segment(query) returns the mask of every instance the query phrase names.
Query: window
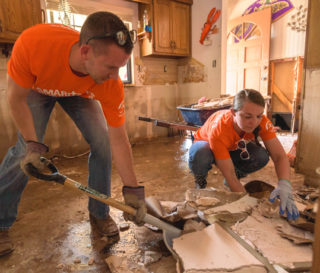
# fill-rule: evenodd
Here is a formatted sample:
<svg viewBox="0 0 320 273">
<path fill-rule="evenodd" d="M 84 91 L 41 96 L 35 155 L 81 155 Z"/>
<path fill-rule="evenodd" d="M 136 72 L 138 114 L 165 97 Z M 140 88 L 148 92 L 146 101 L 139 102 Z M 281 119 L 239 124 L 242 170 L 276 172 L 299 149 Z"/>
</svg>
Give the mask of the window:
<svg viewBox="0 0 320 273">
<path fill-rule="evenodd" d="M 48 23 L 59 23 L 67 25 L 77 30 L 78 31 L 80 31 L 81 27 L 86 19 L 87 15 L 74 13 L 64 10 L 59 10 L 47 9 L 47 13 Z M 132 53 L 130 58 L 128 62 L 125 66 L 121 67 L 119 71 L 119 75 L 121 79 L 124 84 L 132 84 L 133 82 L 133 55 Z M 128 28 L 130 30 L 132 29 L 132 25 L 131 22 L 128 22 L 124 21 L 125 24 Z"/>
</svg>

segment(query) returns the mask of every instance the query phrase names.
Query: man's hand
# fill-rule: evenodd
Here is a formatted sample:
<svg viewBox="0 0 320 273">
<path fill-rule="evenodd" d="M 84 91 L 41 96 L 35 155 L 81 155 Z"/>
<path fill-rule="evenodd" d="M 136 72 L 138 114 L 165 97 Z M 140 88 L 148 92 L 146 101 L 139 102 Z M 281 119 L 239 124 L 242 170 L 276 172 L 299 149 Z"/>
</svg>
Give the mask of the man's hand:
<svg viewBox="0 0 320 273">
<path fill-rule="evenodd" d="M 269 199 L 272 202 L 274 202 L 275 198 L 279 198 L 280 200 L 280 214 L 283 215 L 285 211 L 287 212 L 287 216 L 288 220 L 296 220 L 299 216 L 299 212 L 297 208 L 293 199 L 292 193 L 292 189 L 291 184 L 288 180 L 284 179 L 280 179 L 278 183 L 278 187 L 271 192 Z"/>
<path fill-rule="evenodd" d="M 25 165 L 29 163 L 30 163 L 40 171 L 44 170 L 45 165 L 40 161 L 40 157 L 49 150 L 48 146 L 42 143 L 34 141 L 26 141 L 26 152 L 25 157 L 21 160 L 20 165 L 21 168 L 26 175 L 28 175 L 27 171 L 25 169 Z"/>
<path fill-rule="evenodd" d="M 123 186 L 122 191 L 125 202 L 125 204 L 130 206 L 136 209 L 137 211 L 135 216 L 129 215 L 131 214 L 125 213 L 123 215 L 125 220 L 129 220 L 134 222 L 139 226 L 143 225 L 144 224 L 143 220 L 147 212 L 146 204 L 145 203 L 145 199 L 144 186 L 133 187 L 127 186 Z"/>
</svg>

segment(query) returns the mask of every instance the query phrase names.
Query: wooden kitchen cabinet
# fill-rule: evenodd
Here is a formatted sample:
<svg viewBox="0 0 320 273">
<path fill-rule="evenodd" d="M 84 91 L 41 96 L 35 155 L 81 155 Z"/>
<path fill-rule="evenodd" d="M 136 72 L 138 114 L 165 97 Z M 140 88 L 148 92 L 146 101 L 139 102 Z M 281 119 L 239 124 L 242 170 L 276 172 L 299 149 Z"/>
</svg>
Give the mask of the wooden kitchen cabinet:
<svg viewBox="0 0 320 273">
<path fill-rule="evenodd" d="M 145 9 L 147 9 L 150 25 L 151 23 L 151 33 L 141 39 L 141 50 L 142 56 L 180 56 L 182 57 L 190 55 L 190 24 L 190 15 L 191 9 L 190 2 L 186 3 L 187 2 L 164 0 L 153 0 L 153 5 L 142 5 L 139 9 L 139 14 L 143 15 Z"/>
<path fill-rule="evenodd" d="M 147 4 L 151 4 L 152 2 L 152 0 L 126 0 L 130 2 L 135 2 Z"/>
<path fill-rule="evenodd" d="M 31 26 L 42 22 L 42 16 L 41 11 L 40 0 L 1 0 L 0 11 L 0 42 L 7 43 L 14 43 L 15 41 L 22 31 Z"/>
</svg>

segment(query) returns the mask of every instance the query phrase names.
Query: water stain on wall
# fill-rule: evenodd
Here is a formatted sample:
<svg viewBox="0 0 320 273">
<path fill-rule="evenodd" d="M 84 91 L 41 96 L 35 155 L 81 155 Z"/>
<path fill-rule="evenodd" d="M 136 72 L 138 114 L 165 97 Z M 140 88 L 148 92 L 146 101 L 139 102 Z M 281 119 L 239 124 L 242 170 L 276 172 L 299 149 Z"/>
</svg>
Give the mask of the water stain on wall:
<svg viewBox="0 0 320 273">
<path fill-rule="evenodd" d="M 179 62 L 179 80 L 183 83 L 191 83 L 206 82 L 207 80 L 207 74 L 205 71 L 205 65 L 193 58 L 189 58 L 191 59 L 185 59 Z"/>
</svg>

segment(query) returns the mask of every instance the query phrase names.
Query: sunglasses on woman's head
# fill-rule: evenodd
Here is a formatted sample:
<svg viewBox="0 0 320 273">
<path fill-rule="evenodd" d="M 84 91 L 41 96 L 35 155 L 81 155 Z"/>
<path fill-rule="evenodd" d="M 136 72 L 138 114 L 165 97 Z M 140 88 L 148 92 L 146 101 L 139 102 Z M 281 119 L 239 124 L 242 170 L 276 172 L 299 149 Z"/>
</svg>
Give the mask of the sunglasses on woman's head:
<svg viewBox="0 0 320 273">
<path fill-rule="evenodd" d="M 137 35 L 136 30 L 132 30 L 127 32 L 121 31 L 111 33 L 107 33 L 102 35 L 98 35 L 90 37 L 86 42 L 86 44 L 90 43 L 88 42 L 94 39 L 103 39 L 111 37 L 119 46 L 124 46 L 127 42 L 129 38 L 133 44 L 135 43 L 137 39 Z"/>
</svg>

